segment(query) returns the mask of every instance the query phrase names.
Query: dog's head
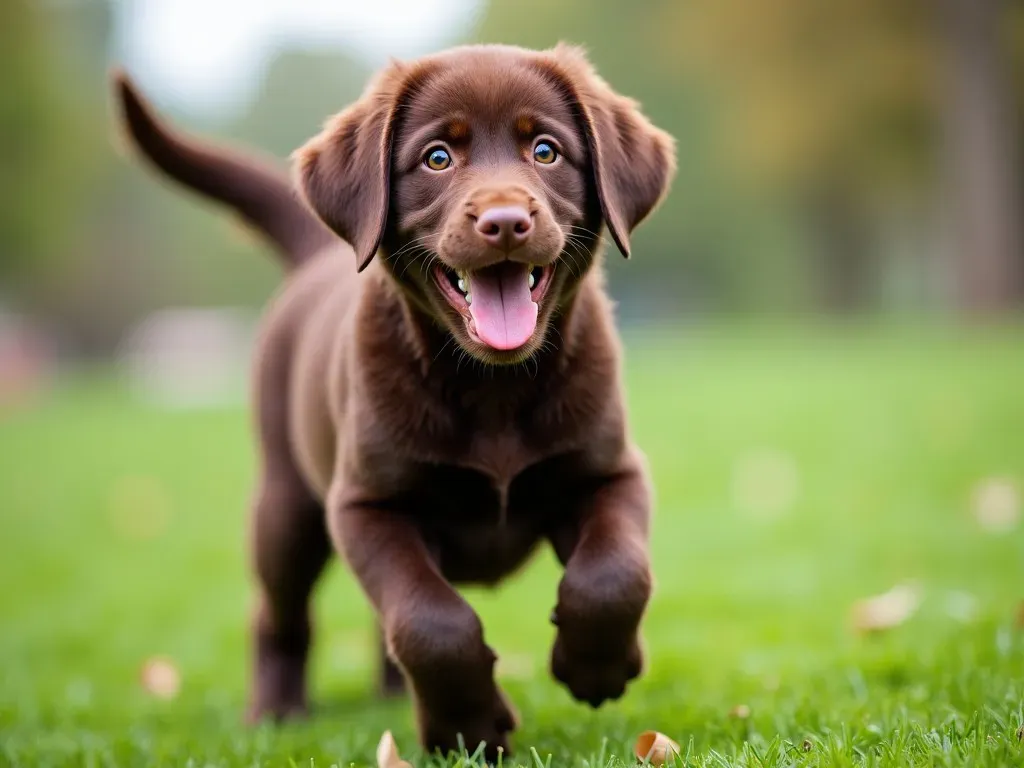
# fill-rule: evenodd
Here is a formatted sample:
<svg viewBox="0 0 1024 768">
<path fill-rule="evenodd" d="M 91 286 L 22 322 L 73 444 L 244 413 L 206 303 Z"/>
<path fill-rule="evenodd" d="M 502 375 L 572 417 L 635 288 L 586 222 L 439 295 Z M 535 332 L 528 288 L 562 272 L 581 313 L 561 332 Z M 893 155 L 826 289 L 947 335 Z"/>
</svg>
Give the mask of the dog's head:
<svg viewBox="0 0 1024 768">
<path fill-rule="evenodd" d="M 603 223 L 625 257 L 629 255 L 629 234 L 664 196 L 675 168 L 673 139 L 649 123 L 632 101 L 613 92 L 596 74 L 579 49 L 562 45 L 543 53 L 505 46 L 464 46 L 408 64 L 394 62 L 381 73 L 359 101 L 329 121 L 322 133 L 297 152 L 299 185 L 309 205 L 326 224 L 354 247 L 362 271 L 380 249 L 393 275 L 411 298 L 453 334 L 459 345 L 475 357 L 491 363 L 514 363 L 531 356 L 543 343 L 553 312 L 568 299 L 593 257 Z"/>
</svg>

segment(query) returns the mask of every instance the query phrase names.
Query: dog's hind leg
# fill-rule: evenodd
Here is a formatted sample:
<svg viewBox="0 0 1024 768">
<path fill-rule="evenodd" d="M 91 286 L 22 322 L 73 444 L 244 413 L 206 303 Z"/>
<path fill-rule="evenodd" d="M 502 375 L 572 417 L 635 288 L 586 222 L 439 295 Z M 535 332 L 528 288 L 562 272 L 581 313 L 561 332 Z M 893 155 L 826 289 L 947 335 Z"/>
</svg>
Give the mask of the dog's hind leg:
<svg viewBox="0 0 1024 768">
<path fill-rule="evenodd" d="M 293 481 L 288 470 L 276 467 L 269 473 L 265 470 L 253 509 L 253 556 L 259 587 L 259 600 L 253 628 L 253 687 L 248 716 L 251 722 L 268 717 L 279 719 L 307 712 L 306 678 L 307 662 L 312 638 L 311 593 L 332 551 L 325 526 L 322 507 L 305 488 Z"/>
<path fill-rule="evenodd" d="M 257 351 L 256 411 L 260 454 L 259 483 L 253 501 L 251 536 L 252 564 L 258 581 L 258 602 L 253 624 L 253 675 L 248 717 L 253 722 L 267 717 L 278 719 L 307 712 L 306 678 L 308 657 L 312 636 L 311 593 L 332 552 L 323 507 L 299 471 L 289 441 L 289 382 L 291 367 L 292 329 L 278 318 L 268 324 Z"/>
</svg>

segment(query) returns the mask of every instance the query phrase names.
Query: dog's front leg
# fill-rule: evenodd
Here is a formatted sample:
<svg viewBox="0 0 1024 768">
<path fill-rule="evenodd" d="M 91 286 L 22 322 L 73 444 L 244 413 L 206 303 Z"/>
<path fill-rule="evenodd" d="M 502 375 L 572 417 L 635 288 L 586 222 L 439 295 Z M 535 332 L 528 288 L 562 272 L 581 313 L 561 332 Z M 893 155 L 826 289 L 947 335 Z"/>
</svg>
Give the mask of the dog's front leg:
<svg viewBox="0 0 1024 768">
<path fill-rule="evenodd" d="M 391 509 L 355 500 L 351 494 L 333 493 L 328 505 L 329 524 L 333 540 L 353 570 L 376 611 L 389 655 L 395 660 L 409 682 L 413 695 L 421 743 L 428 750 L 439 748 L 443 753 L 458 748 L 458 733 L 471 752 L 481 741 L 487 742 L 486 754 L 493 760 L 499 747 L 507 751 L 507 734 L 515 728 L 515 716 L 493 678 L 496 656 L 484 641 L 481 622 L 469 604 L 445 580 L 430 557 L 420 531 L 409 517 Z"/>
<path fill-rule="evenodd" d="M 639 675 L 643 664 L 638 629 L 653 587 L 648 552 L 650 493 L 642 463 L 637 456 L 622 469 L 592 485 L 581 500 L 572 521 L 552 536 L 557 555 L 566 567 L 558 589 L 558 601 L 551 620 L 559 627 L 551 658 L 552 675 L 566 685 L 575 698 L 596 707 L 608 699 L 617 699 L 624 693 L 627 683 Z"/>
</svg>

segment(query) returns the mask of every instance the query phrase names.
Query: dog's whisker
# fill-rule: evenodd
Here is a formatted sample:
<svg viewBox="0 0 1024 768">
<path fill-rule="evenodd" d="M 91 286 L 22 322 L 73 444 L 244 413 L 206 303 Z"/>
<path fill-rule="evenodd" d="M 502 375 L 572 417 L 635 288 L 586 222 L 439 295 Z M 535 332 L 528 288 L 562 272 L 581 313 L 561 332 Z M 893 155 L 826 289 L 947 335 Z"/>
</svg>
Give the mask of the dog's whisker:
<svg viewBox="0 0 1024 768">
<path fill-rule="evenodd" d="M 405 260 L 401 272 L 397 273 L 397 277 L 400 281 L 406 274 L 410 266 L 415 263 L 422 254 L 422 252 L 416 252 L 409 255 Z"/>
<path fill-rule="evenodd" d="M 590 241 L 592 240 L 573 233 L 566 233 L 567 240 L 574 242 L 589 253 L 591 252 Z"/>
<path fill-rule="evenodd" d="M 588 239 L 592 239 L 596 242 L 601 242 L 606 239 L 604 234 L 600 232 L 595 232 L 585 227 L 577 225 L 570 225 L 570 229 L 575 233 L 580 232 L 587 236 Z"/>
<path fill-rule="evenodd" d="M 468 356 L 468 354 L 465 349 L 460 349 L 459 359 L 456 366 L 456 375 L 458 375 L 460 369 L 463 362 Z"/>
<path fill-rule="evenodd" d="M 401 249 L 391 256 L 391 261 L 395 262 L 408 254 L 428 250 L 422 243 L 409 243 L 402 247 Z"/>
<path fill-rule="evenodd" d="M 388 257 L 392 259 L 396 258 L 409 249 L 434 236 L 430 234 L 426 234 L 412 239 L 406 243 L 392 254 Z"/>
<path fill-rule="evenodd" d="M 395 252 L 389 255 L 389 261 L 395 262 L 402 256 L 412 251 L 419 250 L 429 250 L 423 247 L 422 243 L 427 240 L 430 239 L 431 235 L 425 235 L 414 239 L 405 244 Z"/>
<path fill-rule="evenodd" d="M 575 245 L 577 249 L 582 251 L 587 261 L 592 262 L 594 258 L 594 253 L 588 242 L 577 236 L 570 236 L 569 241 Z"/>
<path fill-rule="evenodd" d="M 414 253 L 410 254 L 406 260 L 402 270 L 398 276 L 400 280 L 408 271 L 409 267 L 418 261 L 421 261 L 423 256 L 427 256 L 426 262 L 429 263 L 431 259 L 436 257 L 435 254 L 424 248 L 418 247 Z M 427 275 L 426 271 L 424 271 L 425 278 Z"/>
<path fill-rule="evenodd" d="M 596 238 L 602 237 L 600 233 L 589 229 L 581 225 L 573 224 L 569 224 L 570 230 L 577 230 L 583 232 Z"/>
<path fill-rule="evenodd" d="M 582 235 L 572 231 L 566 234 L 582 242 L 591 241 L 595 247 L 601 244 L 607 243 L 607 239 L 604 234 L 595 232 L 584 227 L 580 227 L 576 225 L 570 225 L 570 230 L 577 230 L 583 233 Z"/>
<path fill-rule="evenodd" d="M 582 270 L 576 259 L 576 255 L 571 251 L 566 249 L 561 252 L 570 260 L 565 262 L 571 273 L 578 279 L 582 276 Z M 577 250 L 577 246 L 571 241 L 567 241 L 567 245 L 572 246 L 573 250 Z"/>
<path fill-rule="evenodd" d="M 408 270 L 409 266 L 416 261 L 418 257 L 423 251 L 418 247 L 415 249 L 410 249 L 406 250 L 402 263 L 401 271 L 397 273 L 397 276 L 400 280 Z"/>
<path fill-rule="evenodd" d="M 431 268 L 434 263 L 438 258 L 437 254 L 432 252 L 427 252 L 427 258 L 422 261 L 421 268 L 422 274 L 425 279 L 429 277 Z"/>
<path fill-rule="evenodd" d="M 431 361 L 431 365 L 437 362 L 442 353 L 446 350 L 451 343 L 455 341 L 455 337 L 453 334 L 449 334 L 447 339 L 441 347 L 438 352 Z"/>
</svg>

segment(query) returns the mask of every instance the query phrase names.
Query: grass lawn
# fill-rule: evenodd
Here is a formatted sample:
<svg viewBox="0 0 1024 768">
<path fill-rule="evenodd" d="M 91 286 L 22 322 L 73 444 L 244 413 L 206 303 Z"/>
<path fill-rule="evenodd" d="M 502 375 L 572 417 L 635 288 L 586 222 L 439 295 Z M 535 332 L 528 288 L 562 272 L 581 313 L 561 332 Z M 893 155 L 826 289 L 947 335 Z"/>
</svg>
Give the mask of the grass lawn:
<svg viewBox="0 0 1024 768">
<path fill-rule="evenodd" d="M 977 523 L 971 501 L 985 479 L 1000 478 L 1024 490 L 1024 328 L 980 330 L 862 328 L 824 331 L 727 329 L 683 331 L 629 345 L 628 381 L 635 435 L 652 462 L 659 496 L 652 548 L 658 587 L 645 623 L 648 670 L 622 701 L 595 711 L 574 702 L 545 673 L 558 568 L 547 550 L 499 591 L 470 593 L 483 618 L 488 642 L 501 654 L 500 676 L 523 718 L 510 764 L 593 767 L 631 764 L 631 744 L 641 729 L 659 729 L 682 743 L 685 765 L 1023 765 L 1024 747 L 1016 733 L 1024 720 L 1024 633 L 1016 616 L 1024 597 L 1024 527 L 996 534 Z M 406 701 L 377 702 L 370 694 L 376 660 L 368 607 L 344 568 L 333 567 L 317 597 L 319 631 L 311 683 L 318 712 L 308 723 L 251 730 L 241 726 L 248 665 L 246 631 L 251 595 L 244 534 L 253 456 L 245 410 L 165 411 L 135 403 L 108 379 L 70 381 L 34 408 L 0 417 L 0 765 L 371 766 L 380 733 L 391 728 L 403 754 L 423 766 Z M 909 580 L 922 588 L 921 608 L 904 624 L 882 635 L 862 638 L 849 629 L 853 601 Z M 142 663 L 157 654 L 173 659 L 181 674 L 181 694 L 167 701 L 148 695 L 138 681 Z M 750 707 L 749 719 L 729 716 L 741 704 Z"/>
</svg>

